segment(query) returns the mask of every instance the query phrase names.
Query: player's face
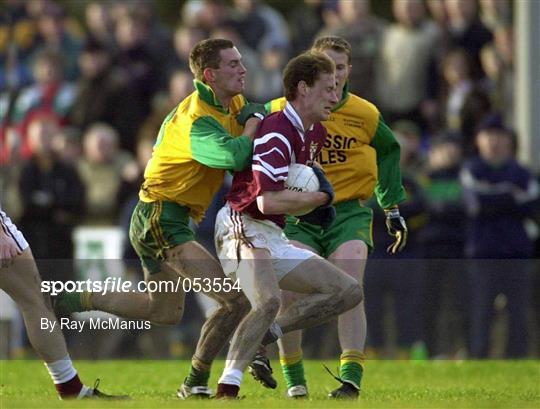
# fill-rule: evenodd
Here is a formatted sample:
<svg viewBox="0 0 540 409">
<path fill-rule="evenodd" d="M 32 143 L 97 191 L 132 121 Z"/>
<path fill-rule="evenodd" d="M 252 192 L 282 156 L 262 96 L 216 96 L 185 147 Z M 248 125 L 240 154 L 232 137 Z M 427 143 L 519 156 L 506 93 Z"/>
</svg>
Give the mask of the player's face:
<svg viewBox="0 0 540 409">
<path fill-rule="evenodd" d="M 348 61 L 348 57 L 345 53 L 339 52 L 331 49 L 327 49 L 323 51 L 328 57 L 334 61 L 336 68 L 335 74 L 337 83 L 337 91 L 338 99 L 341 100 L 342 96 L 343 88 L 348 79 L 351 67 Z"/>
<path fill-rule="evenodd" d="M 316 122 L 326 120 L 329 118 L 332 108 L 336 105 L 339 100 L 336 91 L 336 79 L 334 74 L 322 73 L 312 87 L 308 87 L 309 91 L 306 95 L 306 105 L 310 107 L 312 119 Z"/>
<path fill-rule="evenodd" d="M 244 92 L 246 69 L 242 63 L 240 54 L 236 47 L 225 49 L 220 51 L 221 62 L 218 69 L 212 69 L 215 76 L 215 87 L 219 89 L 220 93 L 231 97 Z"/>
</svg>

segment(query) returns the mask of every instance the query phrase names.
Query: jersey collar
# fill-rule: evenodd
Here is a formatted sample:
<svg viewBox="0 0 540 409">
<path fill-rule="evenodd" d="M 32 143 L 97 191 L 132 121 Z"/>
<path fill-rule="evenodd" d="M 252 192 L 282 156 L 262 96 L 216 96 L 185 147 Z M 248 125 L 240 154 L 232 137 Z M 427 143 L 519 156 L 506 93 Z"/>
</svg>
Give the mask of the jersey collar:
<svg viewBox="0 0 540 409">
<path fill-rule="evenodd" d="M 283 111 L 285 115 L 288 119 L 298 131 L 304 140 L 305 131 L 303 124 L 301 119 L 291 103 L 287 101 L 287 102 Z M 310 131 L 314 128 L 314 124 L 307 130 Z"/>
<path fill-rule="evenodd" d="M 220 103 L 211 87 L 201 81 L 194 79 L 194 85 L 201 99 L 208 104 L 222 112 L 226 114 L 228 113 L 228 109 L 224 108 Z"/>
<path fill-rule="evenodd" d="M 334 112 L 341 108 L 347 101 L 349 97 L 348 86 L 348 82 L 346 82 L 343 88 L 342 97 L 339 103 L 332 108 L 331 112 Z"/>
</svg>

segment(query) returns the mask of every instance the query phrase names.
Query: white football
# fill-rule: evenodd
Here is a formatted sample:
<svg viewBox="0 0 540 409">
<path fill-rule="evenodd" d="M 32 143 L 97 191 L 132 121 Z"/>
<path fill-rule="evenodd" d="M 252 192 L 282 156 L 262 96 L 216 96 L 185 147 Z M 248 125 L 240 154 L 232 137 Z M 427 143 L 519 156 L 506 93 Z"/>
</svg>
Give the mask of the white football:
<svg viewBox="0 0 540 409">
<path fill-rule="evenodd" d="M 320 186 L 319 181 L 312 168 L 308 166 L 301 164 L 291 164 L 289 167 L 287 181 L 286 179 L 285 185 L 287 189 L 299 192 L 315 192 L 319 190 Z"/>
</svg>

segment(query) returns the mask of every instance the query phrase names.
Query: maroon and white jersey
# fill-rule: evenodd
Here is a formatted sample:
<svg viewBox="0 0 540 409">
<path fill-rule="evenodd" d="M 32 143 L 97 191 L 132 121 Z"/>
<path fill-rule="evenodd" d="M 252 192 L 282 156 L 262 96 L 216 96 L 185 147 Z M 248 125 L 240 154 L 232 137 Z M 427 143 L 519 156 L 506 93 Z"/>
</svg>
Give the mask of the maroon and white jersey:
<svg viewBox="0 0 540 409">
<path fill-rule="evenodd" d="M 280 191 L 285 189 L 285 182 L 287 178 L 289 165 L 295 163 L 304 164 L 313 161 L 323 146 L 327 135 L 326 130 L 319 122 L 306 131 L 299 116 L 288 101 L 284 109 L 268 116 L 259 125 L 253 145 L 253 158 L 251 168 L 235 173 L 231 189 L 226 198 L 233 210 L 245 213 L 254 218 L 272 221 L 283 228 L 285 224 L 284 215 L 265 215 L 260 212 L 256 203 L 256 198 L 266 191 Z"/>
</svg>

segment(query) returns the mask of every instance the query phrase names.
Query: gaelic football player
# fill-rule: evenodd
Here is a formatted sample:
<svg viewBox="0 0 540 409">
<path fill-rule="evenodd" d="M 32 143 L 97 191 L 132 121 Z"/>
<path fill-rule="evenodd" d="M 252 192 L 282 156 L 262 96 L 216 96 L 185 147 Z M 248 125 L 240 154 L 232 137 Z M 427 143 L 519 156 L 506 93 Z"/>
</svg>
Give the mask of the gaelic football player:
<svg viewBox="0 0 540 409">
<path fill-rule="evenodd" d="M 294 245 L 309 250 L 326 258 L 358 282 L 362 284 L 367 256 L 373 245 L 371 232 L 372 210 L 363 204 L 375 193 L 379 204 L 386 212 L 388 232 L 396 238 L 387 251 L 393 254 L 401 250 L 406 244 L 407 228 L 404 220 L 399 214 L 398 204 L 406 198 L 401 181 L 400 162 L 400 147 L 392 132 L 383 120 L 377 108 L 371 103 L 349 92 L 347 88 L 347 81 L 351 68 L 350 62 L 351 45 L 342 37 L 324 37 L 315 41 L 312 49 L 324 53 L 335 62 L 339 103 L 333 107 L 329 118 L 323 122 L 329 134 L 326 142 L 317 158 L 335 189 L 336 220 L 328 230 L 322 230 L 319 226 L 288 216 L 285 233 Z M 363 301 L 338 317 L 338 333 L 341 349 L 339 378 L 342 385 L 329 394 L 334 398 L 358 398 L 363 373 L 364 351 L 366 336 L 366 318 Z M 279 340 L 280 359 L 290 398 L 307 396 L 307 388 L 302 361 L 301 332 L 297 331 L 287 334 Z M 268 112 L 280 110 L 287 103 L 285 97 L 267 103 Z M 256 364 L 254 375 L 264 383 L 265 378 L 272 382 L 270 373 L 260 373 L 266 369 Z M 284 291 L 282 308 L 286 309 L 299 295 Z"/>
<path fill-rule="evenodd" d="M 249 303 L 241 291 L 227 291 L 223 283 L 225 276 L 219 263 L 195 239 L 195 235 L 189 225 L 190 217 L 199 222 L 223 181 L 225 170 L 240 171 L 250 164 L 252 155 L 252 139 L 265 107 L 255 104 L 249 104 L 241 94 L 244 89 L 246 71 L 239 52 L 231 41 L 220 39 L 207 39 L 196 44 L 190 53 L 190 67 L 195 77 L 195 91 L 181 102 L 164 119 L 155 144 L 152 157 L 145 170 L 144 179 L 130 225 L 130 239 L 141 260 L 147 282 L 176 281 L 179 277 L 209 279 L 213 285 L 207 294 L 219 302 L 219 308 L 208 318 L 203 326 L 189 375 L 178 391 L 178 397 L 185 398 L 192 396 L 209 397 L 212 393 L 208 386 L 211 364 L 249 308 Z M 65 312 L 100 310 L 115 314 L 125 318 L 149 320 L 158 324 L 176 324 L 181 320 L 184 306 L 184 292 L 161 291 L 152 293 L 86 293 L 64 296 L 58 302 Z"/>
<path fill-rule="evenodd" d="M 61 399 L 70 399 L 96 398 L 117 399 L 126 397 L 107 395 L 97 390 L 98 380 L 93 388 L 86 387 L 81 381 L 67 351 L 65 340 L 51 307 L 48 295 L 40 293 L 41 279 L 30 248 L 23 235 L 0 208 L 0 288 L 6 292 L 17 304 L 23 316 L 29 340 L 38 355 L 43 359 L 57 391 Z M 56 324 L 50 329 L 45 330 L 40 327 L 43 319 Z"/>
<path fill-rule="evenodd" d="M 321 184 L 319 192 L 297 192 L 285 188 L 289 165 L 312 163 L 325 142 L 326 131 L 319 121 L 327 119 L 333 106 L 338 102 L 334 63 L 323 53 L 307 52 L 291 60 L 284 69 L 283 79 L 287 102 L 283 110 L 264 119 L 258 129 L 254 144 L 252 168 L 235 174 L 226 206 L 219 211 L 216 222 L 216 247 L 226 273 L 238 278 L 252 308 L 239 325 L 232 339 L 224 372 L 219 380 L 216 398 L 236 398 L 238 394 L 244 371 L 261 343 L 268 328 L 272 326 L 274 335 L 319 324 L 357 305 L 362 299 L 362 290 L 359 282 L 312 252 L 294 246 L 284 237 L 285 214 L 303 214 L 309 210 L 313 210 L 300 218 L 320 225 L 319 229 L 328 227 L 334 219 L 332 188 L 319 168 L 314 170 Z M 280 288 L 308 294 L 277 316 L 280 305 Z"/>
</svg>

